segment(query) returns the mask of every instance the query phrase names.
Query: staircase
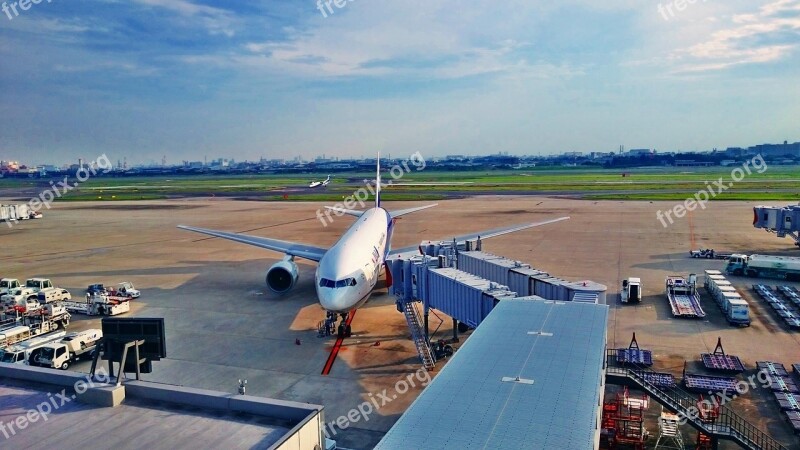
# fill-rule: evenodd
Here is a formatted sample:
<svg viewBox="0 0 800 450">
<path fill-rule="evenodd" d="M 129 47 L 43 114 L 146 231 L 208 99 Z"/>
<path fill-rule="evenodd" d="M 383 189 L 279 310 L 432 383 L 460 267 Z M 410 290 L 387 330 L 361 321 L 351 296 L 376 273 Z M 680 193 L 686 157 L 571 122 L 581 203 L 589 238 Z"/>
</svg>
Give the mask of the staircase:
<svg viewBox="0 0 800 450">
<path fill-rule="evenodd" d="M 620 381 L 627 385 L 632 385 L 644 391 L 667 409 L 687 419 L 686 423 L 714 439 L 728 440 L 734 442 L 744 449 L 753 450 L 788 450 L 787 448 L 731 410 L 728 405 L 721 405 L 719 418 L 712 423 L 708 423 L 701 420 L 697 412 L 697 397 L 679 388 L 663 388 L 655 385 L 646 378 L 646 374 L 655 372 L 647 368 L 638 366 L 622 366 L 617 363 L 616 349 L 608 349 L 606 363 L 606 376 L 609 383 L 616 384 Z"/>
<path fill-rule="evenodd" d="M 419 313 L 416 307 L 417 302 L 408 301 L 403 303 L 403 309 L 410 331 L 411 329 L 412 339 L 415 345 L 421 360 L 426 370 L 432 370 L 435 366 L 435 358 L 431 348 L 424 335 L 422 327 Z"/>
</svg>

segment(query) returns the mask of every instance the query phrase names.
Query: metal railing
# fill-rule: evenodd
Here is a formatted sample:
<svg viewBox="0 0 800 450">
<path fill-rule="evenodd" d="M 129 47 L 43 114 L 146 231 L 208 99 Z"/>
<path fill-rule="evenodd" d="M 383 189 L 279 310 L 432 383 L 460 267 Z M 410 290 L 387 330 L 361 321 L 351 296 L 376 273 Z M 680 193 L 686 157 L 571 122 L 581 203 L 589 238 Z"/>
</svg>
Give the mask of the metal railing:
<svg viewBox="0 0 800 450">
<path fill-rule="evenodd" d="M 617 362 L 617 349 L 608 349 L 606 357 L 606 374 L 626 377 L 668 409 L 684 418 L 686 422 L 699 431 L 716 438 L 733 441 L 745 449 L 756 450 L 789 450 L 770 436 L 734 412 L 726 405 L 720 405 L 719 414 L 712 422 L 702 420 L 699 415 L 698 398 L 694 395 L 676 386 L 672 388 L 665 388 L 657 385 L 649 380 L 645 375 L 656 372 L 648 368 L 632 364 L 622 365 Z"/>
<path fill-rule="evenodd" d="M 435 366 L 435 358 L 431 348 L 423 333 L 419 313 L 414 302 L 408 301 L 403 306 L 404 312 L 407 322 L 412 334 L 412 339 L 414 343 L 424 367 L 428 370 L 432 370 Z"/>
</svg>

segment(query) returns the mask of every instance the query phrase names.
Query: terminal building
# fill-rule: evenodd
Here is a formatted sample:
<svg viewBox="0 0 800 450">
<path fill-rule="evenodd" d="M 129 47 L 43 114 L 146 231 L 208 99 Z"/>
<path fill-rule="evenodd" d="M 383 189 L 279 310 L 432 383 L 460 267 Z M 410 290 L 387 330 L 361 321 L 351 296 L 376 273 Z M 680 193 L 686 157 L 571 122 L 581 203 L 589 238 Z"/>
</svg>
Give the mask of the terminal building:
<svg viewBox="0 0 800 450">
<path fill-rule="evenodd" d="M 256 448 L 283 450 L 326 449 L 322 428 L 324 423 L 322 406 L 132 380 L 119 386 L 97 382 L 88 383 L 89 375 L 75 372 L 66 372 L 23 365 L 0 363 L 0 411 L 4 412 L 0 425 L 0 440 L 6 448 L 57 448 L 68 449 L 100 447 L 107 448 Z"/>
<path fill-rule="evenodd" d="M 599 445 L 601 410 L 605 386 L 605 354 L 608 307 L 604 305 L 534 299 L 509 299 L 499 303 L 442 370 L 379 443 L 377 449 L 417 448 L 504 449 L 560 448 L 567 449 L 597 449 Z"/>
</svg>

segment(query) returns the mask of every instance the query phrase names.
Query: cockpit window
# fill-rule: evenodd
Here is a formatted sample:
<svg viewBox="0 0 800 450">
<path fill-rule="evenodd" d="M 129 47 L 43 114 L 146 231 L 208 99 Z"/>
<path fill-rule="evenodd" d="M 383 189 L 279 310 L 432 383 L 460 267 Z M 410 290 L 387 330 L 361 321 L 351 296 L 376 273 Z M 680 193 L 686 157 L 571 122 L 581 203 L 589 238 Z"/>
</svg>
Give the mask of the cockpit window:
<svg viewBox="0 0 800 450">
<path fill-rule="evenodd" d="M 357 283 L 355 278 L 349 278 L 336 281 L 331 280 L 323 278 L 319 282 L 320 287 L 335 288 L 341 288 L 351 286 L 356 286 Z"/>
</svg>

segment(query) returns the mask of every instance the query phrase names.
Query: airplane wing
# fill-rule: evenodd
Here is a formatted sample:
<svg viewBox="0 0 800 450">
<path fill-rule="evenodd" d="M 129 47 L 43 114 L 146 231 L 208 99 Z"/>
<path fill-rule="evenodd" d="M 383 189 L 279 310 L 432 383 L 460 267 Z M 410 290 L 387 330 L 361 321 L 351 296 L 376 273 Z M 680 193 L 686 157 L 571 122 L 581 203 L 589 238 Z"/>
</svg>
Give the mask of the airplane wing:
<svg viewBox="0 0 800 450">
<path fill-rule="evenodd" d="M 535 227 L 551 224 L 569 219 L 569 217 L 563 217 L 555 219 L 539 222 L 523 224 L 483 231 L 441 240 L 442 241 L 452 242 L 454 240 L 458 243 L 470 240 L 477 239 L 478 237 L 482 240 L 499 236 Z M 389 256 L 396 256 L 409 257 L 419 253 L 419 245 L 411 246 L 398 249 L 394 249 L 390 251 Z"/>
<path fill-rule="evenodd" d="M 289 255 L 307 259 L 312 261 L 319 262 L 328 249 L 321 248 L 293 242 L 254 236 L 192 227 L 180 225 L 178 228 L 212 236 L 254 246 L 271 250 Z"/>
<path fill-rule="evenodd" d="M 326 209 L 336 212 L 340 212 L 340 213 L 356 217 L 359 217 L 364 214 L 365 210 L 354 210 L 341 208 L 337 207 L 325 206 Z"/>
<path fill-rule="evenodd" d="M 417 207 L 400 210 L 394 211 L 389 212 L 390 216 L 393 218 L 419 211 L 433 207 L 438 206 L 438 203 L 432 204 L 420 207 Z"/>
</svg>

